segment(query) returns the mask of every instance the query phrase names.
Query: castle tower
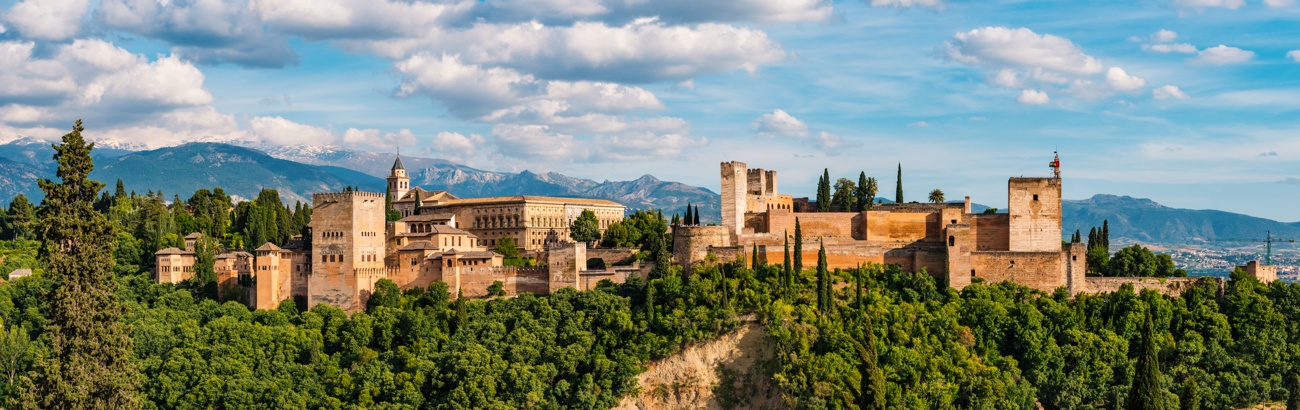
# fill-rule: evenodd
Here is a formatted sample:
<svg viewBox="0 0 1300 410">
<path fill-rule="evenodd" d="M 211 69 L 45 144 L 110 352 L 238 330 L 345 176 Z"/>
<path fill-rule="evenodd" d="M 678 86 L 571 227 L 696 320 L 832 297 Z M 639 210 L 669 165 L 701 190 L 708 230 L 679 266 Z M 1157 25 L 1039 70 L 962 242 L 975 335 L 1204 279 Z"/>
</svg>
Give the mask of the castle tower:
<svg viewBox="0 0 1300 410">
<path fill-rule="evenodd" d="M 1008 185 L 1009 241 L 1009 252 L 1060 252 L 1062 238 L 1062 180 L 1057 178 L 1021 178 L 1010 178 Z"/>
<path fill-rule="evenodd" d="M 282 249 L 269 242 L 255 250 L 255 257 L 253 277 L 256 284 L 254 294 L 250 305 L 256 309 L 275 309 L 281 301 L 290 297 L 289 290 L 285 285 L 288 278 L 285 272 L 281 272 Z"/>
<path fill-rule="evenodd" d="M 404 196 L 410 190 L 408 175 L 401 160 L 399 155 L 396 159 L 390 171 L 390 175 L 387 177 L 388 189 L 391 195 L 390 200 L 395 202 Z"/>
<path fill-rule="evenodd" d="M 721 202 L 722 226 L 726 227 L 730 235 L 731 243 L 736 243 L 738 235 L 743 234 L 745 213 L 747 209 L 747 198 L 749 177 L 746 164 L 738 161 L 721 163 Z"/>
<path fill-rule="evenodd" d="M 313 216 L 311 224 L 311 275 L 308 288 L 308 307 L 324 303 L 352 312 L 363 308 L 377 276 L 359 273 L 383 271 L 386 253 L 385 242 L 386 223 L 383 194 L 353 191 L 338 193 L 319 193 L 313 195 Z"/>
</svg>

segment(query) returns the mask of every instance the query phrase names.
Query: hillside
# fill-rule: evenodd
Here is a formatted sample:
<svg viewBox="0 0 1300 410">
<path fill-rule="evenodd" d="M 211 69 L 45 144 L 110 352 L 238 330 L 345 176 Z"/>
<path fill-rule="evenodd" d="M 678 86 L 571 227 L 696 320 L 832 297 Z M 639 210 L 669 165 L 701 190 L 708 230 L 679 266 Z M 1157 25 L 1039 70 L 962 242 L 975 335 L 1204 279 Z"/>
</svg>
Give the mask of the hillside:
<svg viewBox="0 0 1300 410">
<path fill-rule="evenodd" d="M 776 409 L 785 407 L 773 382 L 770 367 L 775 358 L 775 342 L 758 323 L 749 323 L 733 332 L 688 348 L 676 354 L 650 364 L 645 372 L 636 377 L 640 392 L 624 397 L 617 410 L 655 410 L 739 408 L 752 409 Z"/>
<path fill-rule="evenodd" d="M 1063 228 L 1067 235 L 1077 230 L 1086 235 L 1092 226 L 1101 226 L 1103 220 L 1109 220 L 1109 230 L 1112 242 L 1175 245 L 1227 240 L 1262 239 L 1270 230 L 1275 237 L 1290 238 L 1300 237 L 1300 223 L 1286 223 L 1234 213 L 1214 210 L 1195 210 L 1166 207 L 1148 199 L 1109 195 L 1097 195 L 1085 200 L 1068 200 L 1063 202 Z"/>
<path fill-rule="evenodd" d="M 384 180 L 342 168 L 307 165 L 275 158 L 252 149 L 217 143 L 190 143 L 179 146 L 133 153 L 114 158 L 99 158 L 92 177 L 110 184 L 119 178 L 123 180 L 127 189 L 142 192 L 162 189 L 167 196 L 174 194 L 188 195 L 201 188 L 221 187 L 229 194 L 245 198 L 254 198 L 262 187 L 278 190 L 286 201 L 300 201 L 309 203 L 311 193 L 337 191 L 349 186 L 358 186 L 361 190 L 382 191 L 385 185 Z"/>
</svg>

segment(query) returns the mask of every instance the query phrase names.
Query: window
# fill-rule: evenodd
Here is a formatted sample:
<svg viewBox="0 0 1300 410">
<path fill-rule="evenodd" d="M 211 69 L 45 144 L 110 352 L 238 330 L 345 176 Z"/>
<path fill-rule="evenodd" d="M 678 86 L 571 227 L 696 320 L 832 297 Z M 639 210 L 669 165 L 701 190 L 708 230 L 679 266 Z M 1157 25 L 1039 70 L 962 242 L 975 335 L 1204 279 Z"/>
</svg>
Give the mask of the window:
<svg viewBox="0 0 1300 410">
<path fill-rule="evenodd" d="M 976 274 L 976 272 L 973 268 L 971 271 L 971 278 L 975 278 Z"/>
<path fill-rule="evenodd" d="M 955 236 L 950 236 L 948 239 L 948 246 L 953 247 L 951 246 L 955 246 Z"/>
<path fill-rule="evenodd" d="M 1033 201 L 1038 201 L 1039 199 L 1039 198 L 1037 194 L 1034 194 L 1033 197 Z"/>
<path fill-rule="evenodd" d="M 1077 255 L 1072 255 L 1072 261 L 1077 261 Z"/>
</svg>

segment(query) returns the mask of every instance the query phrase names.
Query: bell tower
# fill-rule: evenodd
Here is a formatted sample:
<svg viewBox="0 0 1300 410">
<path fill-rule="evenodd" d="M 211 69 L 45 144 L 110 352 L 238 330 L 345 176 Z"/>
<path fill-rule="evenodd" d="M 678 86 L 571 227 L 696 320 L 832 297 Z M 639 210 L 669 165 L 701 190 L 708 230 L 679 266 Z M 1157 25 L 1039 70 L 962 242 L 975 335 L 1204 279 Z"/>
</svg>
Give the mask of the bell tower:
<svg viewBox="0 0 1300 410">
<path fill-rule="evenodd" d="M 404 196 L 410 189 L 409 185 L 410 181 L 399 154 L 396 159 L 391 169 L 390 174 L 387 178 L 388 188 L 391 201 L 395 202 Z"/>
</svg>

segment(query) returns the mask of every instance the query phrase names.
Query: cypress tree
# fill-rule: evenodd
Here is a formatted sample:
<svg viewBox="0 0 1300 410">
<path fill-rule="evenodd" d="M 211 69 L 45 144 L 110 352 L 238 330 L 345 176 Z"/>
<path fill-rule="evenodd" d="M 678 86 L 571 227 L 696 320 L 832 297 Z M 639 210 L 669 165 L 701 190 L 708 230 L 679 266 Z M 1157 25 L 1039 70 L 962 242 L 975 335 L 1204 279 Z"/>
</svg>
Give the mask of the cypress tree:
<svg viewBox="0 0 1300 410">
<path fill-rule="evenodd" d="M 1087 243 L 1087 249 L 1090 250 L 1096 245 L 1098 241 L 1097 234 L 1097 229 L 1095 226 L 1090 229 L 1090 231 Z"/>
<path fill-rule="evenodd" d="M 49 307 L 45 332 L 50 338 L 50 355 L 37 363 L 23 383 L 19 408 L 98 409 L 140 408 L 142 402 L 136 392 L 142 378 L 132 363 L 131 329 L 121 321 L 125 310 L 118 300 L 113 272 L 115 235 L 112 223 L 102 214 L 94 210 L 93 203 L 104 184 L 88 178 L 94 166 L 91 154 L 94 144 L 88 144 L 81 135 L 83 128 L 79 119 L 70 133 L 62 137 L 62 143 L 54 146 L 59 183 L 41 178 L 37 183 L 46 196 L 38 212 L 44 225 L 38 235 L 42 241 L 39 252 L 41 259 L 48 262 L 46 271 L 52 286 L 47 299 Z"/>
<path fill-rule="evenodd" d="M 656 280 L 652 279 L 647 282 L 646 291 L 646 302 L 647 323 L 653 323 L 655 311 L 654 290 L 654 283 Z"/>
<path fill-rule="evenodd" d="M 855 209 L 852 211 L 860 212 L 866 209 L 867 205 L 870 201 L 867 191 L 868 189 L 868 182 L 864 171 L 861 171 L 859 177 L 858 182 L 855 188 Z"/>
<path fill-rule="evenodd" d="M 756 273 L 759 269 L 759 256 L 757 246 L 758 245 L 754 244 L 752 254 L 751 269 Z"/>
<path fill-rule="evenodd" d="M 465 299 L 463 295 L 463 290 L 458 289 L 457 298 L 455 304 L 456 316 L 455 325 L 453 330 L 453 334 L 457 333 L 466 326 L 468 322 Z"/>
<path fill-rule="evenodd" d="M 829 312 L 830 301 L 828 300 L 829 294 L 828 288 L 829 284 L 827 268 L 827 264 L 825 250 L 823 241 L 819 245 L 818 259 L 816 271 L 817 285 L 817 294 L 818 308 L 823 315 L 828 314 Z"/>
<path fill-rule="evenodd" d="M 817 194 L 817 203 L 819 212 L 829 212 L 831 204 L 831 186 L 828 169 L 824 169 L 824 173 L 819 182 Z"/>
<path fill-rule="evenodd" d="M 698 206 L 693 206 L 692 219 L 692 225 L 700 225 L 699 212 Z"/>
<path fill-rule="evenodd" d="M 1109 243 L 1110 245 L 1109 239 L 1108 220 L 1104 220 L 1100 235 L 1101 240 L 1101 244 L 1109 253 Z"/>
<path fill-rule="evenodd" d="M 859 309 L 863 309 L 863 285 L 862 281 L 864 268 L 860 265 L 854 272 L 854 275 L 856 291 L 856 301 Z"/>
<path fill-rule="evenodd" d="M 114 195 L 114 199 L 123 198 L 127 197 L 128 194 L 124 187 L 123 181 L 119 178 L 116 182 L 116 187 Z"/>
<path fill-rule="evenodd" d="M 788 232 L 785 236 L 784 255 L 784 262 L 782 272 L 781 285 L 787 294 L 790 290 L 790 282 L 793 275 L 791 271 L 792 270 L 790 249 L 790 242 Z"/>
<path fill-rule="evenodd" d="M 693 225 L 692 206 L 688 201 L 685 211 L 684 219 L 683 220 L 685 225 Z"/>
<path fill-rule="evenodd" d="M 899 163 L 898 167 L 896 183 L 895 203 L 904 203 L 903 196 L 903 190 L 901 172 L 901 163 Z"/>
<path fill-rule="evenodd" d="M 882 372 L 878 366 L 878 359 L 876 351 L 873 326 L 869 316 L 864 314 L 863 337 L 864 343 L 855 343 L 861 362 L 859 369 L 861 379 L 859 389 L 860 393 L 858 403 L 859 409 L 870 410 L 882 410 L 886 408 L 886 397 L 885 379 Z"/>
<path fill-rule="evenodd" d="M 1140 345 L 1140 350 L 1134 370 L 1133 380 L 1127 399 L 1126 410 L 1164 410 L 1163 392 L 1158 355 L 1154 339 L 1154 328 L 1152 312 L 1153 307 L 1148 306 L 1145 316 L 1144 325 Z"/>
<path fill-rule="evenodd" d="M 795 221 L 794 248 L 793 261 L 793 273 L 798 277 L 802 276 L 803 269 L 802 236 L 799 219 L 797 217 Z"/>
<path fill-rule="evenodd" d="M 671 225 L 673 226 L 677 226 L 681 224 L 681 220 L 678 214 L 673 214 L 672 220 L 671 221 Z"/>
</svg>

